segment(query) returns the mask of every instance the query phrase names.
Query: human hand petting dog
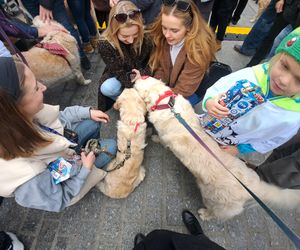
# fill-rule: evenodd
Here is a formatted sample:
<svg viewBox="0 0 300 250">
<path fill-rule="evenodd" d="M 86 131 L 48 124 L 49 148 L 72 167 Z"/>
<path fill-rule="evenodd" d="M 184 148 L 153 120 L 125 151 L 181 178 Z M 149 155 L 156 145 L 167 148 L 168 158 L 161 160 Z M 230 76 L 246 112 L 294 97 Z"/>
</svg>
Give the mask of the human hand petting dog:
<svg viewBox="0 0 300 250">
<path fill-rule="evenodd" d="M 51 32 L 59 31 L 67 33 L 69 33 L 64 27 L 51 23 L 49 25 L 45 25 L 41 27 L 38 28 L 38 37 L 44 37 Z"/>
<path fill-rule="evenodd" d="M 49 10 L 45 8 L 41 5 L 39 7 L 39 15 L 42 21 L 43 22 L 49 24 L 50 24 L 50 21 L 54 19 L 53 18 L 52 10 Z"/>
<path fill-rule="evenodd" d="M 95 110 L 91 109 L 90 111 L 90 115 L 91 119 L 97 122 L 101 122 L 106 123 L 110 121 L 110 120 L 109 116 L 105 113 L 99 110 Z"/>
<path fill-rule="evenodd" d="M 237 146 L 221 145 L 220 148 L 225 152 L 234 156 L 237 156 L 239 154 L 239 150 L 238 150 Z"/>
<path fill-rule="evenodd" d="M 213 116 L 220 119 L 221 118 L 227 117 L 229 113 L 229 109 L 226 107 L 225 107 L 219 103 L 220 98 L 225 94 L 223 92 L 215 97 L 207 100 L 205 105 L 209 115 Z"/>
</svg>

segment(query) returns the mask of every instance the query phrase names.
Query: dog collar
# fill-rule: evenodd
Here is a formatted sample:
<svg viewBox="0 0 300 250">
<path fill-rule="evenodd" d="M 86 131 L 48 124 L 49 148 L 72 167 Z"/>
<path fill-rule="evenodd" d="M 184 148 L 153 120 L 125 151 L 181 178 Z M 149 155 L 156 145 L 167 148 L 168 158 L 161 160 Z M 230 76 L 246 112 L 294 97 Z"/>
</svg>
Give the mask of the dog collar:
<svg viewBox="0 0 300 250">
<path fill-rule="evenodd" d="M 165 91 L 162 95 L 159 95 L 159 97 L 156 101 L 154 105 L 151 107 L 151 111 L 166 109 L 171 107 L 170 102 L 167 104 L 163 104 L 159 105 L 160 102 L 164 99 L 168 97 L 173 97 L 169 100 L 173 99 L 174 101 L 174 99 L 177 95 L 172 91 L 170 90 Z"/>
</svg>

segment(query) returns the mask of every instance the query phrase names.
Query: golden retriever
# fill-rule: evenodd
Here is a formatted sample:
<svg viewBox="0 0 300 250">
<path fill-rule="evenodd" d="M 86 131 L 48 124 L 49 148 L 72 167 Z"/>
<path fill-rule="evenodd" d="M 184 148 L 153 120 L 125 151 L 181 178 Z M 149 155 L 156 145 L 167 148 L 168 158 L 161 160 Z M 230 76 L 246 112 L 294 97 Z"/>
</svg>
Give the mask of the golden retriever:
<svg viewBox="0 0 300 250">
<path fill-rule="evenodd" d="M 38 80 L 44 83 L 48 86 L 62 80 L 67 80 L 75 78 L 78 83 L 82 85 L 90 84 L 91 80 L 85 80 L 80 67 L 80 61 L 79 54 L 77 46 L 77 42 L 73 36 L 67 33 L 61 31 L 57 31 L 48 33 L 41 42 L 41 44 L 47 44 L 51 45 L 55 44 L 59 44 L 66 53 L 66 57 L 50 53 L 47 49 L 35 46 L 29 50 L 23 53 L 31 69 L 35 75 Z M 33 19 L 34 26 L 39 27 L 45 25 L 49 25 L 43 23 L 38 16 Z M 61 25 L 54 21 L 51 21 L 57 25 Z"/>
<path fill-rule="evenodd" d="M 146 79 L 141 79 L 137 80 L 134 87 L 145 101 L 149 115 L 149 119 L 153 124 L 156 129 L 161 140 L 181 161 L 191 172 L 195 177 L 202 194 L 204 204 L 206 208 L 200 208 L 198 212 L 202 220 L 208 220 L 214 218 L 225 220 L 233 217 L 239 214 L 243 211 L 245 203 L 251 200 L 251 196 L 248 193 L 237 181 L 207 150 L 202 147 L 176 118 L 170 109 L 156 110 L 152 112 L 151 108 L 162 94 L 171 88 L 166 86 L 159 80 L 149 77 Z M 190 103 L 179 94 L 175 99 L 174 111 L 179 113 L 189 125 L 207 145 L 222 161 L 229 170 L 257 195 L 263 200 L 282 207 L 293 207 L 300 203 L 300 190 L 281 189 L 273 185 L 261 181 L 255 171 L 249 168 L 239 159 L 222 151 L 216 142 L 209 136 L 204 131 L 201 127 L 198 119 Z M 162 105 L 168 103 L 169 97 L 161 101 Z"/>
<path fill-rule="evenodd" d="M 118 130 L 117 134 L 118 146 L 118 151 L 115 159 L 108 164 L 107 170 L 117 169 L 107 173 L 106 177 L 99 183 L 97 184 L 97 188 L 106 195 L 112 198 L 124 198 L 128 196 L 143 180 L 145 176 L 145 169 L 141 165 L 143 160 L 145 144 L 146 130 L 146 123 L 141 123 L 137 128 L 135 124 L 127 124 L 121 121 L 118 121 Z M 126 153 L 128 149 L 130 157 L 126 160 Z"/>
<path fill-rule="evenodd" d="M 112 198 L 125 198 L 138 186 L 145 176 L 145 170 L 141 165 L 143 160 L 145 144 L 146 130 L 147 126 L 145 122 L 146 106 L 144 102 L 138 94 L 136 90 L 132 88 L 128 89 L 125 89 L 117 99 L 114 105 L 114 108 L 120 111 L 120 121 L 118 121 L 118 129 L 117 136 L 118 152 L 115 160 L 110 163 L 107 169 L 109 170 L 116 169 L 108 173 L 103 181 L 96 186 L 106 195 Z M 129 149 L 129 158 L 125 160 L 126 154 Z"/>
</svg>

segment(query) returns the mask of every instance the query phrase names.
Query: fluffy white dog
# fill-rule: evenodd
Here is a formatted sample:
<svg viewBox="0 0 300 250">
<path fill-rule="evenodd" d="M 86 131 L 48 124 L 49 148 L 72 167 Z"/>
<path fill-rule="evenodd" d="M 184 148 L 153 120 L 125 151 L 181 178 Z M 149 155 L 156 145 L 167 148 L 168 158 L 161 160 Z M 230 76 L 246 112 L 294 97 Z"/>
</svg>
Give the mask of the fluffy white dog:
<svg viewBox="0 0 300 250">
<path fill-rule="evenodd" d="M 136 81 L 135 87 L 145 102 L 149 113 L 149 119 L 153 124 L 156 129 L 161 140 L 181 161 L 191 172 L 195 177 L 202 194 L 204 204 L 206 208 L 200 208 L 198 212 L 202 220 L 208 220 L 214 218 L 225 220 L 234 217 L 242 212 L 246 202 L 252 199 L 248 193 L 226 169 L 205 149 L 199 144 L 179 121 L 175 117 L 170 109 L 152 110 L 153 105 L 160 99 L 159 104 L 168 104 L 170 97 L 162 99 L 160 97 L 171 88 L 166 86 L 160 81 L 151 77 L 147 77 Z M 189 125 L 207 145 L 222 161 L 228 169 L 258 196 L 266 202 L 282 207 L 294 207 L 300 203 L 300 190 L 281 189 L 273 185 L 268 184 L 260 180 L 256 172 L 246 166 L 244 162 L 233 156 L 222 151 L 214 140 L 204 132 L 200 125 L 197 117 L 190 103 L 183 96 L 179 95 L 175 98 L 174 110 L 181 115 Z"/>
</svg>

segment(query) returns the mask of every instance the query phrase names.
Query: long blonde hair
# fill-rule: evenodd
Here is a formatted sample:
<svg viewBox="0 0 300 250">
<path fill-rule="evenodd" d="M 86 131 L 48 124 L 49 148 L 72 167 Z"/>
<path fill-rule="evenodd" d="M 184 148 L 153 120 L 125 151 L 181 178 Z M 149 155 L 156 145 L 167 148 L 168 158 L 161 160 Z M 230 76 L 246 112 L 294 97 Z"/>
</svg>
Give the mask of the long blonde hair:
<svg viewBox="0 0 300 250">
<path fill-rule="evenodd" d="M 133 20 L 134 19 L 127 18 L 127 21 L 124 23 L 120 23 L 115 19 L 115 15 L 117 14 L 124 13 L 129 13 L 129 12 L 134 10 L 138 10 L 138 9 L 132 2 L 128 1 L 120 1 L 112 8 L 109 14 L 108 26 L 104 33 L 103 34 L 103 38 L 110 42 L 110 44 L 118 50 L 120 55 L 124 60 L 124 54 L 120 46 L 120 42 L 118 38 L 118 33 L 121 28 L 130 27 L 134 25 L 137 25 L 139 30 L 138 32 L 138 36 L 133 43 L 133 47 L 136 53 L 140 55 L 142 47 L 144 36 L 144 32 L 142 15 L 140 15 Z"/>
<path fill-rule="evenodd" d="M 184 25 L 188 30 L 185 37 L 184 47 L 189 61 L 195 64 L 199 64 L 199 70 L 207 70 L 211 61 L 215 59 L 216 45 L 215 36 L 202 17 L 196 5 L 191 0 L 186 0 L 186 2 L 190 3 L 190 11 L 184 12 L 176 9 L 176 4 L 173 6 L 168 6 L 162 5 L 160 13 L 156 20 L 151 26 L 149 30 L 153 40 L 154 44 L 155 51 L 150 58 L 149 64 L 152 71 L 155 71 L 159 65 L 160 58 L 162 57 L 163 45 L 166 41 L 162 31 L 162 15 L 164 14 L 168 16 L 172 15 L 177 18 L 182 20 Z"/>
</svg>

